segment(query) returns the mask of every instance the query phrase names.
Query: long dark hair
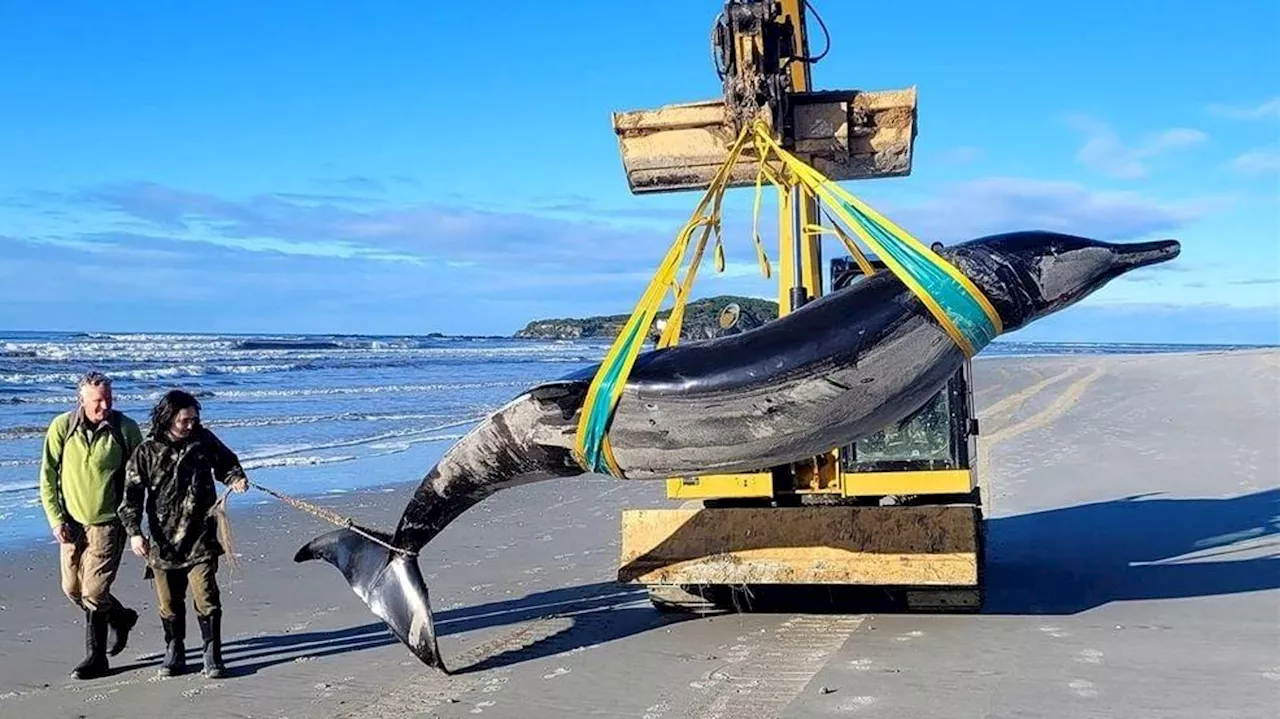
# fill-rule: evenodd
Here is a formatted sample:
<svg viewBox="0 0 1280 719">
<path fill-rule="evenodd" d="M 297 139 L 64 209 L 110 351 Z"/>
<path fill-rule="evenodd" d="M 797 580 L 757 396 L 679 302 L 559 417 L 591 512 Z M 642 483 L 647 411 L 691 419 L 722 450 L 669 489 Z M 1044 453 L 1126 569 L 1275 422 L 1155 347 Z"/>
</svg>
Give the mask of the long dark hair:
<svg viewBox="0 0 1280 719">
<path fill-rule="evenodd" d="M 156 403 L 151 412 L 149 433 L 152 438 L 162 438 L 169 429 L 176 415 L 184 409 L 194 409 L 198 414 L 201 408 L 200 404 L 194 396 L 184 391 L 175 389 L 168 392 Z"/>
</svg>

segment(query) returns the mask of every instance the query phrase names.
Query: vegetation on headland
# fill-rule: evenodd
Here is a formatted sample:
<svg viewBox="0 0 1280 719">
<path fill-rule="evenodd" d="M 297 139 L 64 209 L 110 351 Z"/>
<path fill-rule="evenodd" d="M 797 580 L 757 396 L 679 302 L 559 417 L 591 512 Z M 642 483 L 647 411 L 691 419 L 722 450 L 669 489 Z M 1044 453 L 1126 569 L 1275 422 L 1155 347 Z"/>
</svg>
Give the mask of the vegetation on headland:
<svg viewBox="0 0 1280 719">
<path fill-rule="evenodd" d="M 730 295 L 721 295 L 687 302 L 681 329 L 681 340 L 707 339 L 724 333 L 720 325 L 719 315 L 728 305 L 736 303 L 740 309 L 737 323 L 730 331 L 737 332 L 751 329 L 778 317 L 778 302 L 756 298 Z M 516 338 L 559 339 L 614 339 L 629 319 L 629 314 L 577 318 L 565 318 L 534 320 L 515 333 Z M 660 322 L 655 322 L 651 328 L 651 338 L 660 336 Z M 670 308 L 658 313 L 658 321 L 666 321 L 670 315 Z"/>
</svg>

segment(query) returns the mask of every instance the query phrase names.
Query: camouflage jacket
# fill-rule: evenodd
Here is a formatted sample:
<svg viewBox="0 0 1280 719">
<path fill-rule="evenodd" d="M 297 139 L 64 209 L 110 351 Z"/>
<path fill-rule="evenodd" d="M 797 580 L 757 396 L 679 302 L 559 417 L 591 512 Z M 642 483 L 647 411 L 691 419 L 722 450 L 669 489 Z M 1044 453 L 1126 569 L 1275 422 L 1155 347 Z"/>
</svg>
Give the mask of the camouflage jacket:
<svg viewBox="0 0 1280 719">
<path fill-rule="evenodd" d="M 185 568 L 223 555 L 224 550 L 218 539 L 216 518 L 209 513 L 219 496 L 214 481 L 229 484 L 245 476 L 237 456 L 206 428 L 198 427 L 189 439 L 179 442 L 164 438 L 148 437 L 136 450 L 127 464 L 123 496 L 118 515 L 130 537 L 140 535 L 144 511 L 150 532 L 150 555 L 147 563 L 155 570 Z"/>
</svg>

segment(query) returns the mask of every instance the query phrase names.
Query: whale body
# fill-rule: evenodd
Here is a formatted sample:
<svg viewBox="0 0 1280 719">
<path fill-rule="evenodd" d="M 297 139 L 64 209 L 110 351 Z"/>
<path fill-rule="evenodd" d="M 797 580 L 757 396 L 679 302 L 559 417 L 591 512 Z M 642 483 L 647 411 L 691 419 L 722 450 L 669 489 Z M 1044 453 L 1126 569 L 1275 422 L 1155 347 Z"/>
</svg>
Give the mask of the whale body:
<svg viewBox="0 0 1280 719">
<path fill-rule="evenodd" d="M 620 479 L 663 479 L 676 476 L 758 470 L 809 458 L 877 432 L 917 412 L 965 362 L 965 355 L 919 299 L 894 274 L 883 270 L 823 296 L 778 319 L 742 333 L 645 352 L 637 356 L 607 430 Z M 295 561 L 323 560 L 335 566 L 362 600 L 423 663 L 448 673 L 438 649 L 428 595 L 415 553 L 467 509 L 503 488 L 585 473 L 573 455 L 579 417 L 598 364 L 524 391 L 484 419 L 444 454 L 418 485 L 392 534 L 367 528 L 341 529 L 319 536 L 297 551 Z M 1005 334 L 1071 306 L 1126 272 L 1173 259 L 1181 250 L 1175 240 L 1119 244 L 1056 232 L 1032 231 L 985 236 L 936 251 L 979 288 L 999 314 Z"/>
</svg>

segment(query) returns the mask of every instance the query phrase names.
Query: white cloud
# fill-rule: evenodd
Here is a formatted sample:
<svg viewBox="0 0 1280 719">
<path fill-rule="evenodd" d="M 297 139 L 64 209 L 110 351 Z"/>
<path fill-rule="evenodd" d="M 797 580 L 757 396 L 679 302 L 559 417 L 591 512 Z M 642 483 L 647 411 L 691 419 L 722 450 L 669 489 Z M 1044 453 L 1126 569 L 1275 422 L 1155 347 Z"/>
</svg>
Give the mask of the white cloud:
<svg viewBox="0 0 1280 719">
<path fill-rule="evenodd" d="M 152 185 L 98 190 L 84 209 L 96 213 L 106 205 L 108 227 L 121 215 L 148 232 L 85 232 L 86 227 L 102 230 L 103 222 L 76 223 L 74 213 L 58 231 L 7 243 L 11 261 L 44 262 L 44 273 L 0 271 L 9 282 L 0 299 L 25 302 L 27 311 L 50 312 L 30 305 L 47 284 L 48 301 L 80 301 L 104 293 L 132 306 L 149 307 L 158 296 L 203 282 L 202 305 L 184 310 L 222 324 L 276 322 L 287 312 L 303 315 L 316 328 L 328 321 L 314 314 L 334 311 L 333 326 L 402 326 L 387 318 L 407 310 L 424 328 L 448 330 L 467 324 L 503 332 L 506 324 L 573 308 L 579 314 L 625 313 L 633 306 L 684 219 L 675 217 L 663 225 L 636 224 L 607 212 L 604 217 L 557 218 L 534 212 L 501 212 L 462 206 L 385 203 L 376 207 L 355 208 L 269 196 L 236 200 Z M 998 176 L 944 187 L 922 201 L 873 204 L 922 240 L 951 243 L 1001 231 L 1045 228 L 1116 241 L 1169 234 L 1219 208 L 1212 197 L 1167 201 L 1132 192 L 1099 192 L 1075 183 Z M 769 221 L 761 225 L 774 277 L 762 279 L 751 239 L 748 205 L 725 216 L 726 272 L 715 273 L 709 246 L 693 295 L 729 293 L 773 297 L 781 266 Z M 529 303 L 514 319 L 508 310 L 492 316 L 457 316 L 452 298 L 463 295 L 493 307 L 512 302 Z M 120 283 L 95 283 L 91 276 L 72 283 L 64 268 L 102 264 L 121 257 Z M 215 268 L 217 280 L 209 283 L 210 268 Z M 148 283 L 163 277 L 163 288 Z"/>
<path fill-rule="evenodd" d="M 1113 241 L 1131 240 L 1157 233 L 1170 233 L 1218 208 L 1223 201 L 1216 198 L 1196 198 L 1168 203 L 1136 192 L 1098 192 L 1077 183 L 1009 177 L 996 177 L 961 183 L 924 202 L 884 208 L 885 214 L 923 241 L 957 242 L 992 233 L 1028 229 L 1040 229 L 1073 233 Z"/>
<path fill-rule="evenodd" d="M 1280 309 L 1273 305 L 1269 307 L 1241 307 L 1194 299 L 1185 299 L 1177 303 L 1134 302 L 1118 304 L 1105 304 L 1087 300 L 1069 311 L 1044 318 L 1007 336 L 1008 341 L 1124 342 L 1179 343 L 1280 343 Z"/>
<path fill-rule="evenodd" d="M 980 148 L 969 146 L 961 146 L 947 150 L 942 153 L 941 158 L 944 162 L 955 164 L 968 164 L 982 159 L 985 155 L 984 151 Z"/>
<path fill-rule="evenodd" d="M 386 261 L 394 265 L 413 260 L 517 274 L 550 272 L 564 285 L 570 276 L 589 284 L 601 279 L 626 282 L 633 273 L 650 274 L 674 237 L 675 219 L 665 230 L 597 217 L 557 218 L 536 214 L 433 205 L 390 205 L 360 210 L 282 200 L 275 196 L 236 201 L 148 184 L 96 193 L 95 199 L 128 216 L 160 228 L 169 228 L 187 240 L 274 254 Z M 1076 183 L 996 177 L 953 185 L 922 202 L 883 208 L 886 213 L 921 238 L 952 242 L 994 232 L 1032 228 L 1073 232 L 1106 239 L 1127 239 L 1176 229 L 1213 209 L 1211 201 L 1201 198 L 1168 203 L 1132 192 L 1097 192 Z M 725 277 L 759 277 L 746 217 L 726 217 L 725 247 L 729 265 Z M 774 273 L 779 270 L 774 241 L 766 241 Z"/>
<path fill-rule="evenodd" d="M 1190 128 L 1171 128 L 1146 135 L 1141 142 L 1133 146 L 1128 146 L 1108 124 L 1086 115 L 1077 114 L 1067 117 L 1067 123 L 1086 137 L 1085 141 L 1075 156 L 1082 164 L 1113 177 L 1121 179 L 1138 179 L 1150 175 L 1149 161 L 1172 152 L 1206 142 L 1209 136 L 1201 131 Z"/>
<path fill-rule="evenodd" d="M 1245 152 L 1230 161 L 1229 166 L 1235 171 L 1248 175 L 1259 175 L 1280 172 L 1280 151 L 1269 149 L 1257 149 Z"/>
<path fill-rule="evenodd" d="M 1216 116 L 1230 119 L 1243 120 L 1280 119 L 1280 97 L 1274 97 L 1254 105 L 1246 105 L 1214 103 L 1209 105 L 1208 109 L 1210 113 Z"/>
</svg>

